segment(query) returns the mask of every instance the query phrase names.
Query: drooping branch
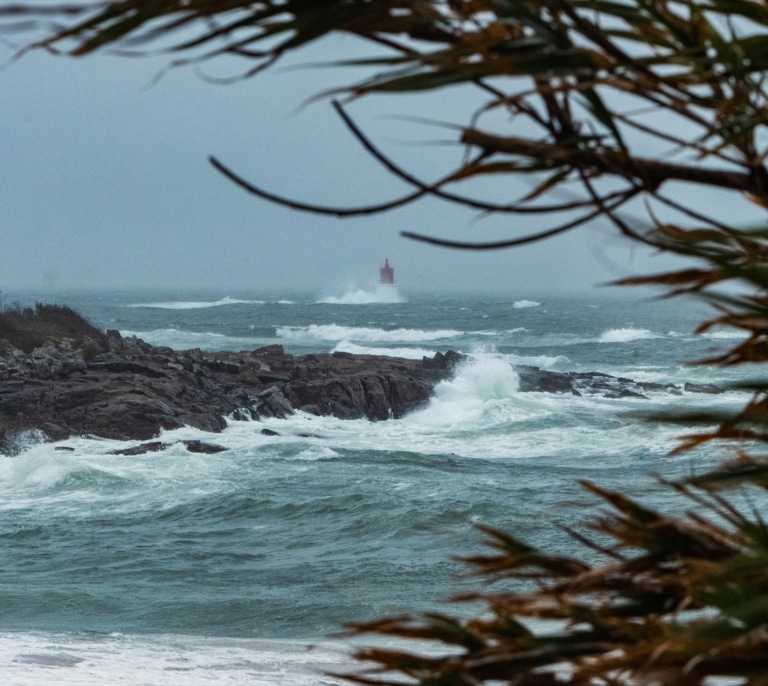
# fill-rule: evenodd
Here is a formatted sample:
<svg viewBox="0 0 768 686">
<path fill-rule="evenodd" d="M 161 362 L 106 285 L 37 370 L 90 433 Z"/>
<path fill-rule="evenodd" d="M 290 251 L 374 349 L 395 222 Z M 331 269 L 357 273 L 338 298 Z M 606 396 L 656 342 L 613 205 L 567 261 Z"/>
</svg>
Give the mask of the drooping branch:
<svg viewBox="0 0 768 686">
<path fill-rule="evenodd" d="M 417 191 L 398 199 L 392 201 L 355 208 L 342 208 L 322 206 L 303 202 L 280 196 L 260 188 L 238 175 L 214 157 L 210 156 L 209 161 L 216 169 L 233 182 L 248 192 L 261 198 L 292 209 L 318 214 L 330 215 L 340 217 L 347 217 L 382 213 L 409 203 L 424 195 L 426 191 Z"/>
</svg>

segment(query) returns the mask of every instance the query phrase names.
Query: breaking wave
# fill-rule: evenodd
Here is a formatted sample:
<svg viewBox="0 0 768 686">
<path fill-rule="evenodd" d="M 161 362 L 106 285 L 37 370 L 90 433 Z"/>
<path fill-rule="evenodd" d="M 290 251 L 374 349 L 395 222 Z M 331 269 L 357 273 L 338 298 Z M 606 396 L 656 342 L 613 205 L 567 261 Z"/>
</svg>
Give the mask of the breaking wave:
<svg viewBox="0 0 768 686">
<path fill-rule="evenodd" d="M 387 342 L 417 342 L 447 339 L 461 336 L 462 332 L 455 330 L 434 330 L 430 331 L 404 328 L 388 330 L 376 328 L 339 326 L 335 324 L 321 325 L 314 324 L 307 327 L 292 326 L 278 327 L 276 331 L 278 337 L 288 339 L 309 339 L 329 341 Z"/>
<path fill-rule="evenodd" d="M 604 343 L 621 343 L 644 339 L 657 338 L 649 329 L 623 328 L 617 328 L 608 330 L 602 333 L 599 338 L 599 342 Z"/>
<path fill-rule="evenodd" d="M 434 357 L 436 351 L 422 348 L 414 348 L 398 347 L 394 348 L 370 347 L 355 344 L 348 341 L 342 341 L 333 348 L 332 352 L 345 352 L 353 354 L 370 355 L 377 355 L 410 359 L 421 359 L 424 357 Z"/>
<path fill-rule="evenodd" d="M 179 310 L 198 309 L 238 304 L 265 304 L 266 301 L 260 300 L 243 300 L 227 297 L 214 301 L 170 301 L 126 304 L 125 307 L 134 308 L 149 308 Z"/>
<path fill-rule="evenodd" d="M 374 291 L 368 291 L 363 289 L 359 289 L 347 292 L 340 297 L 330 296 L 322 298 L 317 301 L 318 304 L 353 305 L 360 305 L 381 303 L 386 304 L 405 303 L 407 301 L 399 292 L 395 286 L 391 285 L 378 286 Z"/>
</svg>

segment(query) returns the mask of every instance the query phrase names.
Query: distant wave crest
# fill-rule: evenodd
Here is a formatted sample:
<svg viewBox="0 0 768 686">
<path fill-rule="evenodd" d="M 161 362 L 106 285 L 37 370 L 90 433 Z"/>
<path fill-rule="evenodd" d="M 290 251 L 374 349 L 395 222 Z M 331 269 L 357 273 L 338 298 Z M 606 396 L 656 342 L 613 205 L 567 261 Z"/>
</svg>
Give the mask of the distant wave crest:
<svg viewBox="0 0 768 686">
<path fill-rule="evenodd" d="M 167 328 L 148 331 L 138 331 L 124 330 L 120 332 L 124 337 L 135 336 L 152 345 L 159 346 L 166 346 L 178 350 L 197 348 L 208 351 L 253 349 L 258 344 L 256 339 L 228 336 L 224 334 L 213 332 L 197 332 L 185 331 L 173 328 Z"/>
<path fill-rule="evenodd" d="M 599 341 L 603 343 L 621 343 L 644 339 L 654 338 L 656 337 L 652 332 L 647 329 L 627 328 L 609 329 L 601 334 Z"/>
<path fill-rule="evenodd" d="M 126 307 L 135 308 L 150 308 L 179 310 L 209 308 L 237 304 L 265 304 L 265 301 L 259 300 L 243 300 L 226 297 L 216 301 L 171 301 L 127 304 Z"/>
<path fill-rule="evenodd" d="M 539 302 L 527 300 L 520 300 L 513 303 L 513 307 L 517 309 L 527 308 L 540 306 L 542 304 Z"/>
<path fill-rule="evenodd" d="M 453 330 L 437 330 L 429 331 L 403 328 L 391 330 L 387 330 L 376 328 L 339 326 L 335 324 L 323 325 L 313 325 L 306 327 L 290 326 L 276 328 L 277 337 L 288 339 L 309 339 L 333 341 L 384 342 L 417 342 L 438 340 L 460 336 L 462 332 Z"/>
<path fill-rule="evenodd" d="M 319 304 L 356 305 L 383 303 L 381 304 L 396 303 L 405 303 L 406 301 L 400 294 L 395 286 L 380 286 L 373 291 L 368 291 L 361 289 L 348 292 L 339 297 L 330 296 L 322 298 L 316 302 Z"/>
</svg>

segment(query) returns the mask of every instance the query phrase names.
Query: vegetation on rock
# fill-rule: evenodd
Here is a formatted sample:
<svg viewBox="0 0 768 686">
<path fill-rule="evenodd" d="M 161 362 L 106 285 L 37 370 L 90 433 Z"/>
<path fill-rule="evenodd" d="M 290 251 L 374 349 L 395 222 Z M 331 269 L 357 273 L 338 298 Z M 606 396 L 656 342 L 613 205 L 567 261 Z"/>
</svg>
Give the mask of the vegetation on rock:
<svg viewBox="0 0 768 686">
<path fill-rule="evenodd" d="M 29 353 L 51 341 L 58 342 L 64 339 L 72 339 L 76 345 L 82 345 L 87 338 L 97 343 L 104 339 L 104 333 L 92 325 L 81 315 L 69 307 L 55 304 L 45 304 L 37 302 L 34 308 L 22 308 L 18 306 L 5 307 L 0 312 L 0 339 L 4 339 L 14 347 Z"/>
</svg>

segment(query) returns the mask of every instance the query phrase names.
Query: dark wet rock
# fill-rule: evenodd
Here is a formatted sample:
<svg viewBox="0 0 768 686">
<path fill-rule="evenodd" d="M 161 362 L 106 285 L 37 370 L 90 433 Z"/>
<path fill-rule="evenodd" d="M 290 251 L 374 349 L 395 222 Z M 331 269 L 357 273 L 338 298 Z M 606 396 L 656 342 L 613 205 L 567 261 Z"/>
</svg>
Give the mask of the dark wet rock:
<svg viewBox="0 0 768 686">
<path fill-rule="evenodd" d="M 576 394 L 572 377 L 568 374 L 544 370 L 531 366 L 518 366 L 516 369 L 520 382 L 519 387 L 520 392 L 540 392 Z"/>
<path fill-rule="evenodd" d="M 204 442 L 199 440 L 186 440 L 182 442 L 190 453 L 210 454 L 216 454 L 228 450 L 221 445 Z"/>
<path fill-rule="evenodd" d="M 253 400 L 251 405 L 251 409 L 256 418 L 261 417 L 269 417 L 284 418 L 289 415 L 293 414 L 294 410 L 292 405 L 282 392 L 278 386 L 271 386 L 271 387 L 257 394 Z"/>
<path fill-rule="evenodd" d="M 691 393 L 704 393 L 715 394 L 725 392 L 721 388 L 713 384 L 698 384 L 686 383 L 683 387 L 673 384 L 664 384 L 652 382 L 641 382 L 622 377 L 616 377 L 598 372 L 560 372 L 544 370 L 531 366 L 517 366 L 516 370 L 520 380 L 519 391 L 524 392 L 542 392 L 568 394 L 578 396 L 593 396 L 615 399 L 631 398 L 646 399 L 652 394 L 663 394 L 680 395 L 684 392 Z"/>
<path fill-rule="evenodd" d="M 162 451 L 178 443 L 183 444 L 190 453 L 214 454 L 226 451 L 225 447 L 215 444 L 208 443 L 198 440 L 185 440 L 172 443 L 166 443 L 159 441 L 146 442 L 132 447 L 113 451 L 109 454 L 124 456 L 133 456 Z"/>
<path fill-rule="evenodd" d="M 279 433 L 271 429 L 263 428 L 260 433 L 263 435 L 270 436 L 277 436 L 281 435 Z"/>
<path fill-rule="evenodd" d="M 710 394 L 719 394 L 724 392 L 723 389 L 714 384 L 708 384 L 694 383 L 686 382 L 683 388 L 684 392 Z"/>
<path fill-rule="evenodd" d="M 398 417 L 428 402 L 436 382 L 447 378 L 460 355 L 440 355 L 435 363 L 379 356 L 338 354 L 286 355 L 280 344 L 250 351 L 209 353 L 194 349 L 177 352 L 167 347 L 154 347 L 135 337 L 123 337 L 116 331 L 108 331 L 96 350 L 75 347 L 68 341 L 39 348 L 28 354 L 7 345 L 0 350 L 0 453 L 5 452 L 10 439 L 31 428 L 44 431 L 47 440 L 62 440 L 75 435 L 153 442 L 160 432 L 187 426 L 218 433 L 231 421 L 290 416 L 297 407 L 311 414 L 377 420 Z"/>
<path fill-rule="evenodd" d="M 125 456 L 133 456 L 140 455 L 152 452 L 159 452 L 166 448 L 167 444 L 157 441 L 148 442 L 128 448 L 112 451 L 111 454 Z"/>
<path fill-rule="evenodd" d="M 452 372 L 459 364 L 467 359 L 466 356 L 455 351 L 448 351 L 445 353 L 437 352 L 433 358 L 423 357 L 423 365 L 428 369 L 438 370 Z"/>
</svg>

